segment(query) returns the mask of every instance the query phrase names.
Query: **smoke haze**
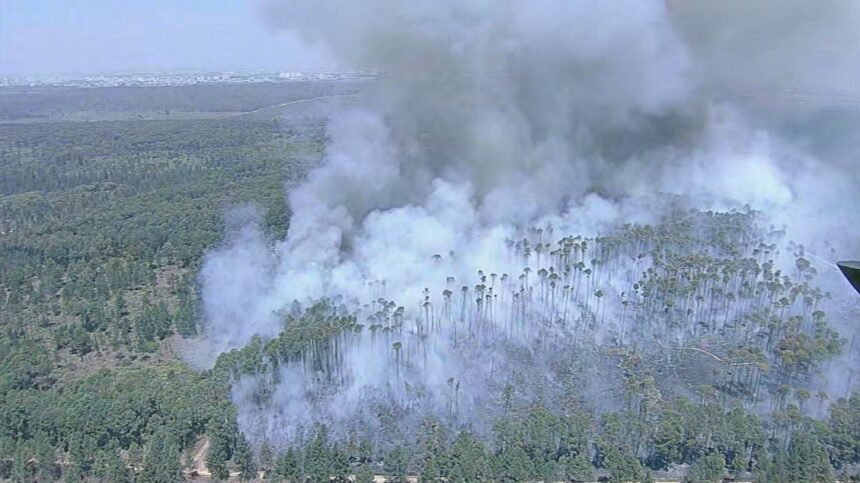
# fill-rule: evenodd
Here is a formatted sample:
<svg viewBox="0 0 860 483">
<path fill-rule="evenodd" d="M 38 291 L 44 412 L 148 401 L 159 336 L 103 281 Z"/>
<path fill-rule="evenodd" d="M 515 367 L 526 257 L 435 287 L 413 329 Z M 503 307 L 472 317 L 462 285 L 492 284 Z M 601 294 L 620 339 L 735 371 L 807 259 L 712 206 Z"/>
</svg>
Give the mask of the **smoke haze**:
<svg viewBox="0 0 860 483">
<path fill-rule="evenodd" d="M 379 72 L 380 77 L 355 107 L 330 119 L 326 159 L 288 197 L 293 214 L 285 240 L 266 240 L 252 211 L 231 213 L 225 245 L 207 254 L 200 276 L 205 316 L 205 336 L 215 355 L 244 345 L 255 335 L 274 337 L 282 330 L 281 316 L 296 301 L 304 305 L 323 298 L 335 298 L 362 314 L 374 313 L 379 298 L 404 306 L 406 316 L 421 320 L 425 289 L 433 295 L 475 283 L 476 272 L 517 275 L 524 267 L 507 242 L 522 239 L 530 226 L 550 228 L 557 235 L 605 236 L 624 223 L 658 223 L 668 210 L 660 194 L 680 195 L 689 208 L 731 210 L 747 205 L 764 213 L 764 220 L 820 258 L 822 274 L 841 290 L 825 262 L 860 252 L 860 224 L 856 125 L 834 141 L 814 132 L 817 122 L 844 114 L 840 105 L 858 103 L 858 2 L 713 2 L 512 0 L 418 1 L 365 0 L 348 2 L 297 0 L 264 4 L 267 23 L 326 46 L 344 66 Z M 375 343 L 366 334 L 350 342 L 348 383 L 321 408 L 306 402 L 309 381 L 295 368 L 282 370 L 271 408 L 263 410 L 248 403 L 261 381 L 239 380 L 233 389 L 243 427 L 271 435 L 280 427 L 306 423 L 310 413 L 323 422 L 355 419 L 355 401 L 375 400 L 391 378 L 390 341 Z M 497 342 L 455 354 L 446 344 L 435 345 L 418 375 L 396 374 L 429 391 L 429 406 L 450 414 L 450 403 L 432 399 L 450 393 L 450 373 L 470 388 L 460 409 L 479 405 L 491 377 L 514 367 Z M 620 314 L 621 288 L 641 267 L 604 279 L 608 294 L 603 316 Z M 788 100 L 794 91 L 814 92 L 814 99 Z M 537 369 L 548 363 L 532 354 L 530 364 Z M 527 347 L 535 334 L 525 331 L 520 339 Z"/>
</svg>

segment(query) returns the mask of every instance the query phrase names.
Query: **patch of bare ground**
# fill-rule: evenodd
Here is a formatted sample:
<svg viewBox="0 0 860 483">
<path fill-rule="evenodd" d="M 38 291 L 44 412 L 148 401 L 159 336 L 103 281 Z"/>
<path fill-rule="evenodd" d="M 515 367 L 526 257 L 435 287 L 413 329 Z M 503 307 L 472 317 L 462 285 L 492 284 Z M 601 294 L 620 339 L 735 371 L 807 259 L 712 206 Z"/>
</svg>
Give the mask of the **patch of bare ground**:
<svg viewBox="0 0 860 483">
<path fill-rule="evenodd" d="M 121 349 L 114 349 L 108 344 L 84 355 L 75 354 L 66 349 L 56 351 L 54 360 L 58 376 L 58 383 L 66 382 L 91 375 L 103 369 L 109 369 L 119 367 L 143 367 L 155 363 L 172 361 L 177 359 L 177 342 L 181 337 L 174 335 L 166 338 L 159 343 L 156 351 L 149 353 L 136 353 Z"/>
<path fill-rule="evenodd" d="M 211 474 L 205 464 L 205 460 L 208 453 L 210 442 L 208 437 L 203 436 L 195 445 L 191 451 L 189 465 L 183 469 L 183 473 L 188 481 L 195 481 L 198 479 L 211 479 Z"/>
<path fill-rule="evenodd" d="M 158 342 L 157 347 L 152 352 L 135 352 L 117 343 L 120 320 L 111 320 L 108 329 L 91 333 L 95 345 L 94 349 L 86 354 L 77 354 L 68 349 L 59 349 L 54 351 L 54 364 L 58 370 L 56 374 L 59 383 L 87 376 L 104 369 L 119 367 L 134 367 L 152 363 L 176 360 L 181 338 L 177 335 L 172 335 Z M 128 319 L 129 323 L 140 315 L 146 305 L 158 301 L 163 301 L 171 312 L 177 309 L 178 301 L 177 288 L 182 277 L 187 273 L 188 269 L 175 265 L 169 265 L 156 270 L 154 283 L 126 289 L 122 293 L 126 308 L 123 317 Z M 80 323 L 77 316 L 60 311 L 55 314 L 46 314 L 48 324 L 40 338 L 49 347 L 54 347 L 54 342 L 50 337 L 49 327 Z M 61 293 L 58 305 L 62 307 Z"/>
</svg>

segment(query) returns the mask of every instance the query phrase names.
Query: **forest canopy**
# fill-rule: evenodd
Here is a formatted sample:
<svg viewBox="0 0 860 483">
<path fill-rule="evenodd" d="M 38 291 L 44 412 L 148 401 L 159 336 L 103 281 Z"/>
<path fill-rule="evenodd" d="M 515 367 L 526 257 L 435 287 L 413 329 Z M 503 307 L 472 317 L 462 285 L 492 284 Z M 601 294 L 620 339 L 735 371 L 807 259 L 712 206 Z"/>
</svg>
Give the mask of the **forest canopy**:
<svg viewBox="0 0 860 483">
<path fill-rule="evenodd" d="M 302 183 L 324 154 L 330 134 L 323 118 L 234 115 L 308 96 L 354 94 L 356 86 L 294 85 L 49 90 L 33 97 L 7 93 L 0 134 L 0 477 L 18 481 L 173 481 L 208 473 L 213 477 L 286 481 L 370 481 L 377 474 L 399 482 L 416 475 L 421 481 L 644 481 L 667 478 L 717 482 L 725 477 L 763 481 L 821 481 L 856 478 L 860 457 L 860 395 L 819 384 L 821 374 L 841 364 L 856 365 L 856 343 L 843 329 L 845 312 L 831 312 L 833 295 L 823 288 L 815 256 L 768 225 L 761 213 L 745 206 L 722 210 L 690 209 L 681 198 L 661 194 L 659 215 L 648 221 L 623 223 L 595 234 L 547 224 L 520 226 L 502 241 L 509 271 L 474 270 L 464 277 L 439 270 L 439 290 L 417 290 L 407 301 L 393 300 L 396 287 L 377 280 L 367 285 L 367 300 L 324 294 L 312 303 L 292 301 L 274 312 L 271 332 L 253 335 L 203 363 L 192 355 L 205 352 L 206 328 L 200 276 L 207 254 L 226 246 L 225 237 L 250 212 L 264 241 L 285 240 L 293 215 L 284 190 Z M 458 254 L 428 252 L 421 262 L 441 268 Z"/>
</svg>

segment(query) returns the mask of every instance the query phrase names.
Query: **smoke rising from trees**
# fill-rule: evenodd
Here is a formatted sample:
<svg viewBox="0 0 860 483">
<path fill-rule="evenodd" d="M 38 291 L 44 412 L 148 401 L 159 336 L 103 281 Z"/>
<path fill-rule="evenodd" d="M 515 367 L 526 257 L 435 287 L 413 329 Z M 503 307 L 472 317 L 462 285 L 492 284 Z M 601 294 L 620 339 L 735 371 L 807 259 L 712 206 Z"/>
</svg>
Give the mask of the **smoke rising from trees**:
<svg viewBox="0 0 860 483">
<path fill-rule="evenodd" d="M 624 224 L 652 225 L 668 233 L 682 207 L 732 212 L 741 218 L 737 257 L 753 257 L 754 241 L 771 241 L 769 232 L 782 230 L 805 247 L 776 259 L 791 269 L 797 256 L 831 258 L 830 250 L 859 250 L 858 173 L 845 158 L 858 150 L 850 139 L 819 157 L 814 142 L 796 143 L 784 135 L 820 110 L 809 106 L 790 112 L 797 123 L 778 123 L 787 113 L 751 106 L 742 97 L 781 93 L 794 85 L 804 89 L 844 89 L 858 73 L 843 61 L 831 70 L 813 54 L 830 43 L 857 40 L 849 22 L 828 22 L 858 14 L 855 2 L 825 2 L 811 15 L 800 16 L 778 2 L 760 2 L 738 23 L 738 1 L 717 12 L 708 2 L 618 1 L 323 1 L 267 2 L 266 19 L 276 28 L 292 30 L 312 42 L 322 43 L 346 66 L 379 72 L 379 79 L 355 107 L 330 119 L 325 161 L 287 195 L 293 213 L 285 240 L 267 240 L 248 209 L 230 215 L 226 243 L 208 254 L 201 273 L 206 338 L 215 354 L 245 346 L 255 335 L 272 339 L 313 302 L 327 298 L 334 307 L 324 317 L 353 317 L 368 330 L 338 336 L 321 359 L 290 364 L 236 380 L 234 394 L 245 430 L 271 438 L 316 422 L 382 424 L 372 409 L 387 401 L 400 412 L 428 413 L 463 424 L 491 424 L 477 415 L 514 379 L 534 393 L 559 394 L 557 353 L 578 347 L 582 358 L 601 345 L 623 345 L 628 303 L 649 303 L 629 290 L 643 271 L 661 263 L 601 242 L 598 237 L 622 236 Z M 688 299 L 685 308 L 710 321 L 703 330 L 726 336 L 728 320 L 753 313 L 754 306 L 729 304 L 721 292 L 706 309 Z M 672 330 L 674 300 L 660 327 L 628 329 L 630 337 L 679 345 L 699 331 Z M 666 242 L 681 257 L 699 250 L 716 258 L 730 255 L 718 244 L 700 238 L 699 244 Z M 709 217 L 697 214 L 685 236 L 700 236 Z M 811 308 L 793 304 L 784 310 L 811 318 Z"/>
</svg>

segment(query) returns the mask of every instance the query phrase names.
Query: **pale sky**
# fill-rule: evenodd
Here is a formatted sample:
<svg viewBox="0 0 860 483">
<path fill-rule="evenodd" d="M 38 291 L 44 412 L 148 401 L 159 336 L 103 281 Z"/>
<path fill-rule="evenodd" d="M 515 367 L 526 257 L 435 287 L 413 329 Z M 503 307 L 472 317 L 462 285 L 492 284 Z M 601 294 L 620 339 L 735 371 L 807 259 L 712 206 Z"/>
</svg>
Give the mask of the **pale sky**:
<svg viewBox="0 0 860 483">
<path fill-rule="evenodd" d="M 91 73 L 136 72 L 185 69 L 220 70 L 264 69 L 269 70 L 321 70 L 334 67 L 321 49 L 305 45 L 289 32 L 275 32 L 266 26 L 256 0 L 0 0 L 0 75 L 86 74 Z"/>
</svg>

